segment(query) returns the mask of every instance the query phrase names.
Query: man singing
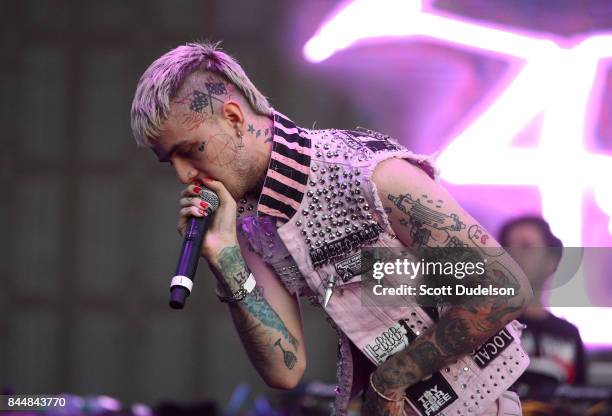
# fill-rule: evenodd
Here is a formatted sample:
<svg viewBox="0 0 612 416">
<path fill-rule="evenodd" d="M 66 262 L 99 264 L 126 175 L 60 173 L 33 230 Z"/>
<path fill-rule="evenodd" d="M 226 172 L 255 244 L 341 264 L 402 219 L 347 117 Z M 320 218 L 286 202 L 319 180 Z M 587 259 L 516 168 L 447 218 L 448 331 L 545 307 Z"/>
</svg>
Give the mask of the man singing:
<svg viewBox="0 0 612 416">
<path fill-rule="evenodd" d="M 185 186 L 180 199 L 179 230 L 182 234 L 189 217 L 205 215 L 206 203 L 198 198 L 203 185 L 218 194 L 221 204 L 214 214 L 200 251 L 218 280 L 217 295 L 226 302 L 249 359 L 268 385 L 286 390 L 295 387 L 306 369 L 305 345 L 296 296 L 308 296 L 328 313 L 340 337 L 336 413 L 345 414 L 350 396 L 364 394 L 364 415 L 422 414 L 427 415 L 521 415 L 517 396 L 507 390 L 529 363 L 518 341 L 522 326 L 513 320 L 530 300 L 531 288 L 521 269 L 490 236 L 437 182 L 437 174 L 427 158 L 410 152 L 389 137 L 371 131 L 311 130 L 298 127 L 287 117 L 273 109 L 235 60 L 212 43 L 202 42 L 177 47 L 153 62 L 138 82 L 130 119 L 137 144 L 151 148 L 162 162 L 170 163 Z M 422 308 L 413 301 L 391 309 L 379 305 L 363 306 L 361 292 L 364 286 L 358 260 L 362 246 L 402 248 L 419 256 L 424 248 L 466 247 L 478 253 L 486 263 L 485 284 L 513 286 L 516 290 L 513 297 L 478 296 L 444 308 Z"/>
</svg>

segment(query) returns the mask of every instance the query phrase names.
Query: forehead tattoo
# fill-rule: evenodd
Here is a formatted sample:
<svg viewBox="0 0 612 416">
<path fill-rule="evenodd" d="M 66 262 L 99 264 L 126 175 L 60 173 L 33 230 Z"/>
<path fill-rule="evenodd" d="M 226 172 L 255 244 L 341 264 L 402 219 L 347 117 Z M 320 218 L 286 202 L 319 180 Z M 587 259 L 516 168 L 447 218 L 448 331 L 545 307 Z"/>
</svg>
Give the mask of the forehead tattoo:
<svg viewBox="0 0 612 416">
<path fill-rule="evenodd" d="M 199 84 L 188 93 L 174 102 L 186 106 L 181 115 L 181 123 L 185 125 L 188 130 L 194 130 L 211 118 L 214 113 L 215 104 L 222 104 L 227 100 L 231 98 L 231 85 L 225 82 L 216 82 L 210 78 L 203 85 Z"/>
</svg>

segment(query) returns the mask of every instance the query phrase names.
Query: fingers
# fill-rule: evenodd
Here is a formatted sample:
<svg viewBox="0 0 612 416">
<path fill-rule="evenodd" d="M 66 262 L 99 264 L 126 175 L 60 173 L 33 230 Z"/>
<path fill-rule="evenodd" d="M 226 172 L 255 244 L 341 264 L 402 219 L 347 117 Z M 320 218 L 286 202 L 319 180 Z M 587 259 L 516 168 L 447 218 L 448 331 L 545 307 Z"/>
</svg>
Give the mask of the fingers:
<svg viewBox="0 0 612 416">
<path fill-rule="evenodd" d="M 235 201 L 225 186 L 219 181 L 214 180 L 207 177 L 204 181 L 204 185 L 211 190 L 216 193 L 220 201 L 220 205 L 224 205 L 226 206 L 234 204 L 235 206 Z"/>
<path fill-rule="evenodd" d="M 199 192 L 201 192 L 201 187 L 199 191 L 197 186 L 190 185 L 180 194 L 185 196 L 178 201 L 181 208 L 179 211 L 179 220 L 177 226 L 177 230 L 182 237 L 189 218 L 194 217 L 200 217 L 207 216 L 209 206 L 208 202 L 201 200 L 198 196 Z"/>
<path fill-rule="evenodd" d="M 182 190 L 180 196 L 183 197 L 195 196 L 199 195 L 202 191 L 202 189 L 201 185 L 195 184 L 191 184 L 186 187 L 186 188 Z"/>
<path fill-rule="evenodd" d="M 191 196 L 183 198 L 179 199 L 179 204 L 181 208 L 189 207 L 191 206 L 196 207 L 196 208 L 205 210 L 209 207 L 209 203 L 201 199 L 196 196 Z"/>
</svg>

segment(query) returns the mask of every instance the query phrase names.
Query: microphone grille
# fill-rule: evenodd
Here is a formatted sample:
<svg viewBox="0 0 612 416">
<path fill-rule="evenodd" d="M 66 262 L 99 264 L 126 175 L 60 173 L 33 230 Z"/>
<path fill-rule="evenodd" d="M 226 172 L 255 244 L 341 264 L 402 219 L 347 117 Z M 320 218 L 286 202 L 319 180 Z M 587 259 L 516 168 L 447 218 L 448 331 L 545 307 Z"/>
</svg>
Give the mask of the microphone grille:
<svg viewBox="0 0 612 416">
<path fill-rule="evenodd" d="M 207 202 L 208 203 L 211 210 L 213 212 L 219 207 L 220 203 L 219 199 L 216 193 L 209 189 L 205 187 L 202 187 L 203 189 L 199 196 L 199 198 Z"/>
</svg>

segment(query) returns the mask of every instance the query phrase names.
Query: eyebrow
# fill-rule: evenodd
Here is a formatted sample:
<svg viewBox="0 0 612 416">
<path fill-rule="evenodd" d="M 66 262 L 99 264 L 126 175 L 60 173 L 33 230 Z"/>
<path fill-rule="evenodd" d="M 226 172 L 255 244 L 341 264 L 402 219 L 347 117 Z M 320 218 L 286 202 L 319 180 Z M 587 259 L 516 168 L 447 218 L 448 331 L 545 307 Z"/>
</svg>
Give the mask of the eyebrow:
<svg viewBox="0 0 612 416">
<path fill-rule="evenodd" d="M 182 140 L 171 146 L 171 147 L 167 152 L 160 154 L 158 154 L 158 158 L 160 163 L 164 163 L 169 161 L 169 159 L 172 155 L 177 149 L 178 148 L 188 142 L 188 140 Z"/>
</svg>

